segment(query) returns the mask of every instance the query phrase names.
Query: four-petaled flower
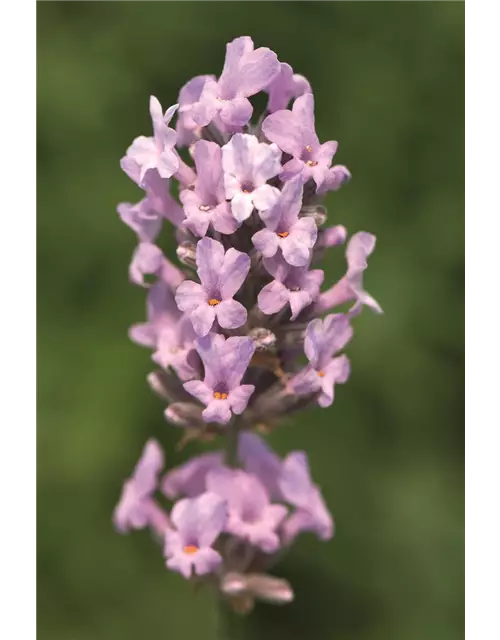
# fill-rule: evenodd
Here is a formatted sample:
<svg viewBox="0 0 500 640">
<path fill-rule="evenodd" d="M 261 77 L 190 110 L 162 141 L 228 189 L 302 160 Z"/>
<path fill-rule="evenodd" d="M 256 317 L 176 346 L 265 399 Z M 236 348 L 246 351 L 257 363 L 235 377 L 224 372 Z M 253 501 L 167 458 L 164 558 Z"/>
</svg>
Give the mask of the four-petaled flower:
<svg viewBox="0 0 500 640">
<path fill-rule="evenodd" d="M 193 380 L 185 383 L 184 388 L 206 406 L 202 414 L 205 422 L 218 422 L 224 425 L 230 421 L 232 414 L 241 414 L 246 409 L 249 399 L 255 388 L 253 384 L 240 384 L 256 348 L 253 341 L 250 337 L 232 337 L 225 339 L 222 335 L 210 334 L 196 341 L 196 348 L 203 362 L 205 369 L 204 381 Z"/>
<path fill-rule="evenodd" d="M 186 498 L 176 503 L 172 510 L 170 519 L 175 528 L 170 527 L 166 530 L 164 553 L 167 560 L 166 564 L 171 569 L 177 571 L 188 579 L 194 571 L 198 576 L 213 572 L 222 561 L 220 554 L 211 547 L 223 529 L 227 519 L 227 509 L 225 501 L 213 493 L 206 492 L 195 498 Z"/>
<path fill-rule="evenodd" d="M 253 245 L 267 258 L 274 256 L 280 248 L 286 263 L 296 267 L 302 267 L 308 265 L 311 259 L 311 252 L 317 238 L 317 225 L 312 217 L 298 217 L 302 206 L 303 185 L 299 176 L 285 184 L 277 201 L 271 209 L 261 212 L 261 216 L 267 227 L 255 233 L 252 238 Z"/>
<path fill-rule="evenodd" d="M 154 517 L 154 508 L 152 508 L 151 498 L 157 489 L 158 477 L 164 465 L 164 458 L 162 450 L 156 441 L 151 439 L 146 444 L 132 476 L 124 484 L 121 497 L 114 513 L 114 523 L 118 530 L 124 533 L 132 529 L 142 529 L 149 525 Z"/>
<path fill-rule="evenodd" d="M 139 183 L 143 182 L 146 172 L 151 169 L 156 169 L 162 178 L 169 178 L 179 169 L 179 160 L 174 148 L 176 141 L 176 132 L 167 126 L 178 108 L 178 104 L 172 106 L 163 114 L 161 103 L 152 95 L 150 101 L 150 112 L 154 133 L 153 137 L 140 136 L 134 140 L 132 144 L 127 150 L 127 158 L 132 161 L 140 168 Z"/>
<path fill-rule="evenodd" d="M 269 115 L 262 124 L 262 129 L 267 138 L 278 145 L 280 149 L 293 156 L 283 167 L 281 176 L 285 181 L 296 175 L 300 175 L 304 183 L 312 178 L 316 184 L 317 188 L 321 187 L 327 177 L 331 162 L 338 146 L 337 141 L 329 141 L 321 145 L 315 132 L 314 111 L 314 99 L 312 93 L 307 93 L 296 99 L 291 110 L 282 110 Z"/>
<path fill-rule="evenodd" d="M 304 351 L 309 361 L 310 365 L 300 372 L 289 381 L 289 388 L 299 395 L 304 395 L 319 392 L 317 403 L 322 407 L 330 406 L 334 398 L 334 384 L 339 383 L 345 383 L 349 376 L 350 370 L 348 357 L 344 355 L 333 358 L 333 355 L 342 349 L 351 338 L 353 332 L 347 316 L 340 314 L 331 314 L 323 320 L 315 319 L 308 324 L 304 342 Z"/>
<path fill-rule="evenodd" d="M 253 109 L 248 98 L 266 88 L 279 73 L 280 67 L 276 54 L 267 48 L 259 48 L 254 50 L 253 42 L 249 36 L 237 38 L 227 45 L 225 63 L 222 73 L 218 80 L 208 79 L 203 86 L 199 100 L 192 107 L 191 116 L 194 122 L 201 126 L 206 126 L 219 117 L 221 124 L 231 130 L 242 127 L 247 124 L 251 117 Z"/>
<path fill-rule="evenodd" d="M 221 327 L 231 329 L 237 328 L 245 324 L 247 317 L 247 312 L 244 306 L 232 298 L 242 285 L 250 268 L 250 260 L 249 256 L 232 248 L 225 252 L 222 244 L 216 240 L 206 237 L 197 243 L 196 256 L 197 271 L 201 284 L 191 281 L 184 281 L 176 290 L 175 300 L 180 310 L 186 312 L 190 319 L 197 335 L 204 336 L 208 334 L 216 318 Z"/>
<path fill-rule="evenodd" d="M 230 141 L 222 149 L 222 162 L 224 173 L 225 194 L 227 199 L 231 200 L 231 208 L 234 218 L 239 222 L 247 220 L 255 207 L 258 211 L 264 211 L 271 208 L 279 198 L 280 190 L 266 183 L 281 171 L 281 151 L 276 145 L 259 142 L 255 136 L 247 134 L 235 134 Z"/>
<path fill-rule="evenodd" d="M 324 278 L 324 272 L 319 269 L 308 270 L 308 267 L 293 267 L 288 264 L 279 256 L 264 260 L 264 265 L 269 274 L 273 276 L 274 280 L 262 288 L 258 296 L 258 306 L 262 312 L 269 315 L 279 312 L 289 303 L 292 314 L 291 320 L 296 319 L 300 312 L 317 298 Z"/>
<path fill-rule="evenodd" d="M 230 234 L 238 229 L 239 224 L 231 214 L 230 207 L 225 198 L 225 194 L 222 167 L 221 148 L 214 142 L 200 140 L 194 146 L 194 159 L 197 171 L 197 178 L 193 189 L 187 189 L 180 192 L 180 199 L 183 204 L 186 218 L 183 224 L 198 236 L 205 237 L 210 223 L 219 233 Z"/>
<path fill-rule="evenodd" d="M 333 521 L 321 495 L 319 488 L 311 480 L 307 457 L 304 452 L 291 452 L 282 463 L 281 475 L 279 481 L 281 491 L 285 500 L 297 509 L 289 516 L 283 524 L 284 542 L 289 545 L 301 531 L 314 531 L 321 540 L 329 540 L 333 534 Z"/>
<path fill-rule="evenodd" d="M 287 514 L 287 509 L 284 505 L 271 504 L 267 492 L 258 478 L 244 471 L 226 468 L 218 468 L 209 472 L 206 479 L 207 489 L 226 499 L 228 507 L 228 517 L 225 527 L 226 531 L 243 539 L 260 548 L 267 553 L 275 552 L 279 545 L 279 539 L 276 530 Z"/>
</svg>

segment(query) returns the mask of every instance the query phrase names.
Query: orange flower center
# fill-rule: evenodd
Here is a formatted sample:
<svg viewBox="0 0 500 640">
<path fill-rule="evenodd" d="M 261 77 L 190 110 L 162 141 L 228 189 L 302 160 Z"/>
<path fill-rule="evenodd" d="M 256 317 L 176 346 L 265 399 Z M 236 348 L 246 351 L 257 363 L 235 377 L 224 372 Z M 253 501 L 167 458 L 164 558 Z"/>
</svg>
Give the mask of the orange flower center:
<svg viewBox="0 0 500 640">
<path fill-rule="evenodd" d="M 318 162 L 316 161 L 308 160 L 306 163 L 306 165 L 310 167 L 314 167 L 318 165 Z"/>
<path fill-rule="evenodd" d="M 312 152 L 312 147 L 309 145 L 308 145 L 305 147 L 308 152 Z"/>
<path fill-rule="evenodd" d="M 228 396 L 228 394 L 224 392 L 214 392 L 213 396 L 215 399 L 222 400 L 226 400 Z"/>
<path fill-rule="evenodd" d="M 319 377 L 323 377 L 325 376 L 325 372 L 323 370 L 319 370 L 321 371 L 318 371 L 318 375 Z"/>
<path fill-rule="evenodd" d="M 221 300 L 220 300 L 213 298 L 209 300 L 208 303 L 211 306 L 218 306 L 216 305 L 220 304 Z"/>
<path fill-rule="evenodd" d="M 183 549 L 184 553 L 191 555 L 192 554 L 196 553 L 199 549 L 197 546 L 193 545 L 185 545 Z"/>
<path fill-rule="evenodd" d="M 286 238 L 289 234 L 289 232 L 285 231 L 286 232 L 281 232 L 277 234 L 278 236 L 282 238 Z"/>
</svg>

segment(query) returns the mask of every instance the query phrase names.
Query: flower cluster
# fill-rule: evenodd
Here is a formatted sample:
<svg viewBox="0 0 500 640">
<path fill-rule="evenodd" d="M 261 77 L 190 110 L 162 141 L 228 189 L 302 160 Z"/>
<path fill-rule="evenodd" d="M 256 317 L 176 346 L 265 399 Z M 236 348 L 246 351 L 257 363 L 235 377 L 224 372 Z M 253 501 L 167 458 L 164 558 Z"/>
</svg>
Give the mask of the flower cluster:
<svg viewBox="0 0 500 640">
<path fill-rule="evenodd" d="M 256 598 L 285 603 L 294 597 L 289 584 L 266 573 L 282 550 L 302 531 L 313 531 L 323 541 L 332 537 L 333 524 L 318 487 L 311 480 L 306 453 L 294 451 L 282 461 L 256 433 L 274 429 L 285 416 L 314 404 L 327 408 L 333 402 L 335 385 L 347 382 L 350 371 L 349 359 L 342 352 L 352 337 L 352 320 L 365 305 L 380 313 L 379 304 L 363 289 L 363 275 L 376 238 L 365 231 L 354 234 L 347 243 L 345 276 L 322 292 L 324 273 L 318 266 L 326 249 L 345 243 L 348 231 L 341 225 L 326 227 L 327 215 L 321 201 L 327 192 L 337 190 L 351 178 L 344 165 L 332 165 L 338 142 L 320 142 L 315 132 L 314 99 L 309 83 L 267 48 L 256 48 L 248 36 L 229 42 L 221 76 L 196 76 L 179 92 L 178 103 L 164 111 L 156 98 L 149 99 L 153 136 L 136 138 L 121 161 L 122 170 L 145 191 L 139 203 L 118 205 L 120 218 L 137 234 L 138 243 L 128 272 L 132 282 L 147 289 L 147 321 L 130 327 L 130 339 L 152 350 L 152 360 L 160 367 L 147 377 L 151 387 L 169 402 L 164 416 L 172 424 L 184 430 L 183 443 L 195 437 L 203 441 L 221 437 L 225 450 L 203 454 L 160 477 L 165 459 L 158 443 L 149 440 L 132 477 L 126 482 L 113 520 L 120 531 L 150 527 L 162 541 L 167 567 L 187 577 L 213 584 L 239 611 L 250 610 Z M 175 227 L 178 265 L 169 261 L 157 244 L 165 219 Z M 267 110 L 256 120 L 249 98 L 262 91 L 268 94 Z M 157 492 L 173 503 L 168 513 L 155 496 Z M 178 201 L 170 192 L 171 180 L 178 184 Z"/>
</svg>

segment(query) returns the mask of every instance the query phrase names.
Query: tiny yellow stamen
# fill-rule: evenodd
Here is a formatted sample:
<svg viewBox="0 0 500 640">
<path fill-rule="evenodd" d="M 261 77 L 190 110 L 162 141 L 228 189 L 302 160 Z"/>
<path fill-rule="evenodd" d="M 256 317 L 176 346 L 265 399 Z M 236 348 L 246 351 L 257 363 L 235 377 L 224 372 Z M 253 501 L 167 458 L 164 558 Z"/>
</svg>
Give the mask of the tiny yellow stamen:
<svg viewBox="0 0 500 640">
<path fill-rule="evenodd" d="M 289 234 L 289 232 L 285 231 L 286 232 L 281 232 L 277 234 L 278 236 L 282 238 L 286 238 Z"/>
<path fill-rule="evenodd" d="M 323 377 L 325 376 L 325 372 L 323 370 L 319 370 L 321 371 L 318 371 L 318 375 L 319 377 Z"/>
<path fill-rule="evenodd" d="M 307 160 L 306 165 L 310 167 L 314 167 L 318 165 L 318 162 L 316 161 Z"/>
<path fill-rule="evenodd" d="M 220 304 L 221 300 L 220 300 L 213 298 L 209 300 L 208 303 L 211 306 L 218 306 L 216 305 Z"/>
<path fill-rule="evenodd" d="M 312 152 L 312 148 L 309 144 L 308 146 L 307 144 L 306 149 L 308 152 Z"/>
<path fill-rule="evenodd" d="M 227 399 L 228 395 L 227 393 L 223 392 L 214 392 L 213 396 L 214 398 L 219 400 L 223 400 Z"/>
<path fill-rule="evenodd" d="M 196 553 L 199 549 L 197 546 L 193 545 L 185 545 L 183 549 L 184 553 L 192 555 L 190 554 L 192 554 Z"/>
<path fill-rule="evenodd" d="M 199 208 L 200 211 L 206 212 L 210 210 L 211 209 L 210 205 L 200 205 Z"/>
</svg>

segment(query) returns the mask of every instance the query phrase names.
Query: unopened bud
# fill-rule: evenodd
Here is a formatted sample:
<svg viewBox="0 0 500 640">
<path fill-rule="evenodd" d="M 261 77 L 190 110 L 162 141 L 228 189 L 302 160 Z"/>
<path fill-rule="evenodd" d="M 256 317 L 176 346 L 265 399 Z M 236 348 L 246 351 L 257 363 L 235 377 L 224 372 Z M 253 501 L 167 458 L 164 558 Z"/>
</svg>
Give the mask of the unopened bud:
<svg viewBox="0 0 500 640">
<path fill-rule="evenodd" d="M 249 333 L 249 335 L 253 340 L 257 351 L 273 351 L 276 345 L 276 338 L 275 334 L 268 329 L 262 328 L 253 328 Z"/>
<path fill-rule="evenodd" d="M 151 373 L 147 376 L 147 380 L 152 390 L 163 398 L 171 402 L 176 402 L 181 401 L 189 397 L 178 378 L 166 371 L 156 371 Z"/>
<path fill-rule="evenodd" d="M 177 256 L 180 262 L 191 268 L 196 269 L 196 245 L 191 242 L 187 241 L 181 243 L 176 250 Z"/>
<path fill-rule="evenodd" d="M 294 598 L 294 594 L 290 585 L 286 580 L 277 578 L 266 574 L 248 574 L 246 575 L 235 572 L 229 572 L 221 579 L 221 591 L 227 595 L 232 596 L 239 596 L 246 595 L 261 600 L 274 603 L 286 603 L 291 602 Z"/>
<path fill-rule="evenodd" d="M 318 237 L 317 244 L 318 248 L 327 248 L 339 245 L 344 243 L 347 236 L 347 232 L 346 228 L 342 225 L 338 225 L 333 227 L 329 227 L 321 231 Z"/>
<path fill-rule="evenodd" d="M 202 411 L 200 407 L 194 404 L 186 402 L 175 402 L 167 407 L 164 413 L 165 417 L 168 421 L 176 426 L 186 428 L 203 428 L 205 424 L 202 418 Z"/>
<path fill-rule="evenodd" d="M 301 208 L 300 217 L 312 217 L 315 221 L 317 226 L 321 226 L 326 222 L 327 218 L 327 211 L 325 207 L 321 205 L 307 205 Z"/>
</svg>

